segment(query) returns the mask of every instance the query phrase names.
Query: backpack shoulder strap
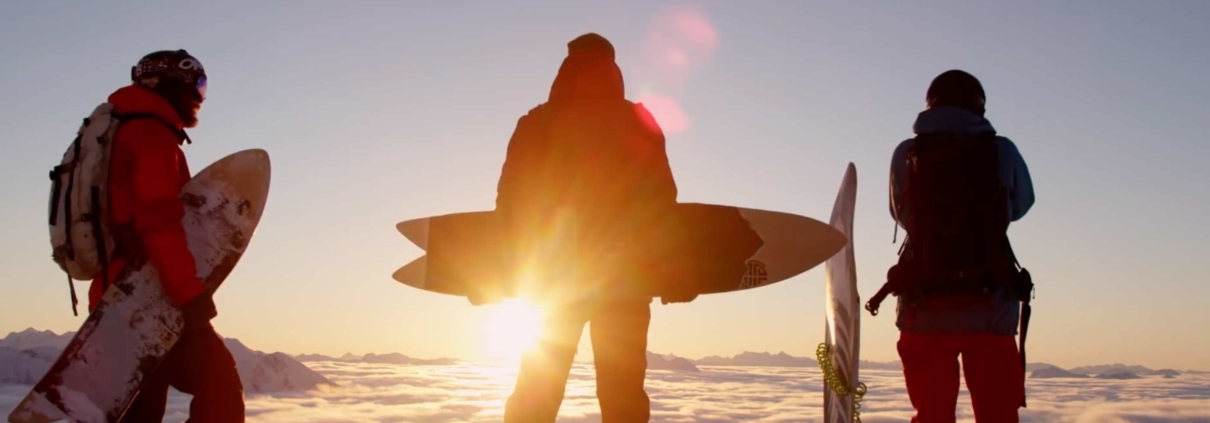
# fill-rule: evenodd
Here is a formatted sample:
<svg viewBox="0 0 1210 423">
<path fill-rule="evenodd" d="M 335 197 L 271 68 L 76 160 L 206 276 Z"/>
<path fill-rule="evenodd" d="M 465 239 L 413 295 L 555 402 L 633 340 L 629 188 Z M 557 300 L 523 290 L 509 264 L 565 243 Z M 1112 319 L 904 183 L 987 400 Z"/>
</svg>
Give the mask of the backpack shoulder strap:
<svg viewBox="0 0 1210 423">
<path fill-rule="evenodd" d="M 152 119 L 161 123 L 177 135 L 180 141 L 177 142 L 192 144 L 192 140 L 184 130 L 179 128 L 157 115 L 150 113 L 134 112 L 136 113 L 113 113 L 112 116 L 119 121 L 127 121 L 139 119 Z"/>
</svg>

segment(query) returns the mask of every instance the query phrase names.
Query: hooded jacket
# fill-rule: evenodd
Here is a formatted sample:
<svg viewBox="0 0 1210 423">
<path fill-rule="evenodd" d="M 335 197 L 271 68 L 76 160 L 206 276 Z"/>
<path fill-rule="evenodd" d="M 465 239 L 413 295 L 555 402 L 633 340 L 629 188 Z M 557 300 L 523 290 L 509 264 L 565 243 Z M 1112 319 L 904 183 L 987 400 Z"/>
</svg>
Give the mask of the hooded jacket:
<svg viewBox="0 0 1210 423">
<path fill-rule="evenodd" d="M 1008 290 L 1002 290 L 987 298 L 937 298 L 919 300 L 906 295 L 898 297 L 897 325 L 901 331 L 912 332 L 954 333 L 990 333 L 1002 335 L 1016 335 L 1019 316 L 1019 303 Z M 1007 138 L 997 136 L 1000 178 L 1009 193 L 1007 212 L 1012 222 L 1023 218 L 1035 202 L 1032 182 L 1027 165 L 1013 142 Z M 944 132 L 986 133 L 995 131 L 990 122 L 982 116 L 958 107 L 936 107 L 919 113 L 913 128 L 916 134 Z M 890 168 L 891 212 L 892 218 L 908 220 L 908 209 L 895 210 L 895 204 L 903 204 L 902 198 L 907 169 L 906 159 L 914 140 L 910 139 L 901 143 L 894 151 Z"/>
<path fill-rule="evenodd" d="M 177 307 L 182 307 L 204 291 L 204 286 L 197 276 L 196 262 L 188 248 L 186 235 L 182 222 L 184 206 L 179 197 L 182 188 L 191 178 L 185 157 L 179 146 L 183 139 L 183 122 L 168 101 L 148 89 L 137 86 L 127 86 L 116 91 L 107 99 L 114 107 L 114 114 L 149 114 L 155 117 L 124 120 L 115 134 L 111 152 L 109 178 L 110 227 L 128 236 L 115 236 L 118 244 L 118 255 L 110 265 L 110 281 L 122 272 L 129 257 L 124 257 L 121 252 L 139 251 L 159 273 L 163 289 Z M 89 291 L 90 311 L 97 305 L 103 295 L 102 280 L 93 280 Z"/>
<path fill-rule="evenodd" d="M 569 42 L 569 53 L 553 82 L 547 102 L 536 107 L 520 118 L 510 141 L 498 185 L 496 204 L 497 210 L 513 219 L 544 221 L 547 214 L 560 207 L 574 207 L 581 222 L 594 222 L 591 226 L 607 232 L 626 221 L 625 227 L 636 227 L 631 219 L 644 217 L 653 207 L 675 205 L 677 191 L 665 149 L 665 137 L 652 115 L 641 105 L 626 100 L 621 72 L 613 60 L 613 49 L 604 38 L 591 33 Z"/>
</svg>

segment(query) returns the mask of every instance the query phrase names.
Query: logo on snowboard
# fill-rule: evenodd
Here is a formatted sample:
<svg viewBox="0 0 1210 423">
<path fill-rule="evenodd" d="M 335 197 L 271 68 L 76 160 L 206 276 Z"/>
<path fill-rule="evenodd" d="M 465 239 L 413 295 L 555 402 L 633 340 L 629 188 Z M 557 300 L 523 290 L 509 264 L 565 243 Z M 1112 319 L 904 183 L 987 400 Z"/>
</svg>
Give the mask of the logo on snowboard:
<svg viewBox="0 0 1210 423">
<path fill-rule="evenodd" d="M 768 276 L 766 266 L 761 262 L 753 260 L 746 261 L 746 271 L 741 281 L 739 289 L 746 289 L 758 287 L 765 285 L 768 280 Z"/>
</svg>

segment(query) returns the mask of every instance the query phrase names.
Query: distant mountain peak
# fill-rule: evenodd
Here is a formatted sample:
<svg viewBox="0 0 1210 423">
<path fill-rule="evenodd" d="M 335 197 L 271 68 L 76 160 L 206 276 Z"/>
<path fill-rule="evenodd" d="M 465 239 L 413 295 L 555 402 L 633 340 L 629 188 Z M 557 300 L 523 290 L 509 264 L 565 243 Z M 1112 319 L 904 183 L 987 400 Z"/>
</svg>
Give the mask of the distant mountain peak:
<svg viewBox="0 0 1210 423">
<path fill-rule="evenodd" d="M 1044 366 L 1046 367 L 1039 366 L 1039 368 L 1031 373 L 1029 377 L 1032 378 L 1042 379 L 1053 378 L 1088 378 L 1088 375 L 1072 372 L 1056 366 Z"/>
<path fill-rule="evenodd" d="M 662 355 L 647 351 L 647 370 L 654 370 L 684 371 L 693 372 L 697 372 L 701 371 L 689 360 L 673 355 Z"/>
<path fill-rule="evenodd" d="M 792 356 L 782 351 L 775 355 L 767 352 L 756 352 L 746 351 L 731 357 L 709 356 L 692 362 L 697 365 L 720 366 L 738 366 L 767 367 L 810 367 L 819 365 L 814 360 L 809 358 Z"/>
<path fill-rule="evenodd" d="M 5 347 L 22 350 L 44 347 L 53 347 L 61 349 L 66 347 L 70 340 L 74 336 L 74 332 L 68 332 L 62 335 L 55 334 L 53 331 L 45 330 L 40 331 L 33 328 L 28 328 L 19 332 L 12 332 L 2 339 L 0 339 L 0 347 Z"/>
</svg>

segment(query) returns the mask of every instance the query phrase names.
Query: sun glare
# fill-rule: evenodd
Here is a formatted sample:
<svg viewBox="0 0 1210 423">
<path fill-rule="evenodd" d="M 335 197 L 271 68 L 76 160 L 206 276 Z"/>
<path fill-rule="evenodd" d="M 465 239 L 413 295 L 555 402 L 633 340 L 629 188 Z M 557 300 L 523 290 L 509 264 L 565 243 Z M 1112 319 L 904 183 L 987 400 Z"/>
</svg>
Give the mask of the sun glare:
<svg viewBox="0 0 1210 423">
<path fill-rule="evenodd" d="M 498 304 L 494 305 L 484 325 L 485 346 L 487 355 L 492 358 L 513 361 L 519 361 L 524 354 L 535 346 L 537 339 L 542 335 L 542 311 L 525 300 L 509 298 Z"/>
</svg>

